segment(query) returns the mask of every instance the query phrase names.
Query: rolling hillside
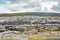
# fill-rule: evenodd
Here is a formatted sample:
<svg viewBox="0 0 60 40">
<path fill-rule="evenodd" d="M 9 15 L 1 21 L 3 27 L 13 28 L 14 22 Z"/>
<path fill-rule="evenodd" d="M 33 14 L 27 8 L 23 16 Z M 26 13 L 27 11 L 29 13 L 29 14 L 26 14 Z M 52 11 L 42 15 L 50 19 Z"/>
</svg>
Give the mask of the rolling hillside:
<svg viewBox="0 0 60 40">
<path fill-rule="evenodd" d="M 12 14 L 8 13 L 10 14 L 6 13 L 7 14 L 3 13 L 5 14 L 0 14 L 0 17 L 5 17 L 16 16 L 60 16 L 60 13 L 56 13 L 48 12 L 26 12 L 24 13 L 10 13 Z"/>
</svg>

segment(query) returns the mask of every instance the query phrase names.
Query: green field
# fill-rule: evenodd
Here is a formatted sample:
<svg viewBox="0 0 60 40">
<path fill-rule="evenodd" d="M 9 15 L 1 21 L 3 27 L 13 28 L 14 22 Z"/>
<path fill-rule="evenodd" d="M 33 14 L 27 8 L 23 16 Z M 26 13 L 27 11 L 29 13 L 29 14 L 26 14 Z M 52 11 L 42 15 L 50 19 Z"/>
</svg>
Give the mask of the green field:
<svg viewBox="0 0 60 40">
<path fill-rule="evenodd" d="M 0 14 L 0 17 L 6 17 L 17 16 L 26 16 L 28 14 L 22 13 L 14 13 L 8 14 L 9 13 L 5 14 Z"/>
<path fill-rule="evenodd" d="M 5 17 L 16 16 L 38 16 L 49 17 L 60 17 L 60 13 L 53 13 L 41 12 L 27 12 L 23 13 L 8 13 L 0 14 L 0 17 Z"/>
</svg>

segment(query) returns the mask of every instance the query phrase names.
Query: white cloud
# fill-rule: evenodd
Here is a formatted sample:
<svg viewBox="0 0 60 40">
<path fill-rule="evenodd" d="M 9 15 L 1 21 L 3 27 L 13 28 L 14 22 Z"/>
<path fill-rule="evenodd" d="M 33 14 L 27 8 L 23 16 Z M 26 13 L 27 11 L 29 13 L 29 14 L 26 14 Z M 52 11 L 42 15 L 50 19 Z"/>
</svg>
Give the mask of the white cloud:
<svg viewBox="0 0 60 40">
<path fill-rule="evenodd" d="M 12 13 L 10 12 L 14 13 L 15 12 L 8 10 L 5 6 L 1 6 L 0 4 L 0 13 Z"/>
<path fill-rule="evenodd" d="M 48 11 L 55 11 L 51 9 L 54 5 L 57 5 L 57 2 L 41 2 L 40 7 L 41 5 L 41 10 L 44 11 L 45 11 L 45 7 L 47 10 Z"/>
<path fill-rule="evenodd" d="M 6 4 L 4 6 L 0 6 L 0 13 L 5 12 L 3 13 L 7 13 L 8 11 L 8 13 L 13 12 L 25 12 L 38 11 L 44 11 L 42 12 L 47 11 L 51 12 L 55 10 L 50 9 L 54 6 L 52 5 L 57 5 L 58 2 L 56 1 L 50 1 L 42 2 L 42 0 L 29 0 L 25 2 L 24 1 L 24 0 L 23 1 L 22 3 L 21 0 L 19 0 L 19 1 L 15 3 L 11 3 L 11 1 L 6 1 Z"/>
</svg>

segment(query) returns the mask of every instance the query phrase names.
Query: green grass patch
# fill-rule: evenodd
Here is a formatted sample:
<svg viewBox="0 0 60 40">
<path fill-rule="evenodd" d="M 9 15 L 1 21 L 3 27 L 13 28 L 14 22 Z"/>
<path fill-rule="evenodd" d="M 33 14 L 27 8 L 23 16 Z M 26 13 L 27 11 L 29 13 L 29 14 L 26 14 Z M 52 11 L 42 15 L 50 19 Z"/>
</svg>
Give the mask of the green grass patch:
<svg viewBox="0 0 60 40">
<path fill-rule="evenodd" d="M 21 13 L 13 13 L 9 14 L 0 14 L 0 17 L 6 17 L 17 16 L 27 16 L 29 14 Z"/>
<path fill-rule="evenodd" d="M 46 15 L 46 16 L 38 14 L 39 15 L 35 15 L 38 13 L 6 13 L 4 14 L 0 14 L 0 17 L 6 17 L 17 16 L 36 16 L 47 17 L 53 18 L 56 17 L 60 17 L 60 16 L 54 16 L 50 15 L 52 16 Z"/>
</svg>

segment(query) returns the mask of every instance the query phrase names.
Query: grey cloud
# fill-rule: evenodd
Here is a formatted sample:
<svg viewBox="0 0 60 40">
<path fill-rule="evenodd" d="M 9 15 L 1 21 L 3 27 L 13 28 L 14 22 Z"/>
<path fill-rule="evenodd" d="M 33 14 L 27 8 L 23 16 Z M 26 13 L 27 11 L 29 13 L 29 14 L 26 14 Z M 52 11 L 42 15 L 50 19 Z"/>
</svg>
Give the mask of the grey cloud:
<svg viewBox="0 0 60 40">
<path fill-rule="evenodd" d="M 37 5 L 34 3 L 33 2 L 29 2 L 29 0 L 19 0 L 19 2 L 21 5 L 22 3 L 27 3 L 28 5 L 20 6 L 22 8 L 26 9 L 26 8 L 35 8 L 34 11 L 41 11 L 40 5 L 38 4 L 38 2 L 36 2 L 37 3 Z M 58 2 L 58 5 L 57 6 L 54 5 L 51 9 L 55 11 L 60 11 L 60 0 L 41 0 L 45 2 L 52 1 L 54 2 L 54 1 L 57 1 Z M 10 9 L 14 11 L 17 11 L 15 9 Z M 45 11 L 48 11 L 47 8 L 45 8 Z M 17 2 L 16 2 L 17 3 Z M 18 7 L 19 7 L 19 6 Z M 20 9 L 20 8 L 19 8 Z"/>
<path fill-rule="evenodd" d="M 60 0 L 58 0 L 58 5 L 57 6 L 53 6 L 52 9 L 55 11 L 60 12 Z"/>
<path fill-rule="evenodd" d="M 21 11 L 22 9 L 29 9 L 30 8 L 30 11 L 33 8 L 33 11 L 41 11 L 41 5 L 39 5 L 39 3 L 37 2 L 35 3 L 34 2 L 29 2 L 30 0 L 7 0 L 11 2 L 11 4 L 10 5 L 5 4 L 7 9 L 12 11 L 15 12 L 18 11 L 18 10 Z M 54 2 L 54 1 L 57 1 L 58 2 L 58 5 L 57 6 L 55 5 L 51 9 L 55 11 L 60 11 L 60 0 L 42 0 L 43 2 L 53 1 Z M 27 5 L 23 5 L 22 7 L 21 4 L 23 4 L 24 3 L 25 4 L 26 3 Z M 18 4 L 18 6 L 15 7 L 14 4 Z M 46 7 L 44 11 L 48 11 Z M 9 6 L 12 5 L 12 7 L 9 7 Z M 32 1 L 32 0 L 31 0 Z M 37 1 L 38 1 L 38 0 Z M 13 8 L 12 8 L 13 7 Z"/>
<path fill-rule="evenodd" d="M 48 1 L 59 1 L 57 0 L 41 0 L 45 2 Z"/>
</svg>

